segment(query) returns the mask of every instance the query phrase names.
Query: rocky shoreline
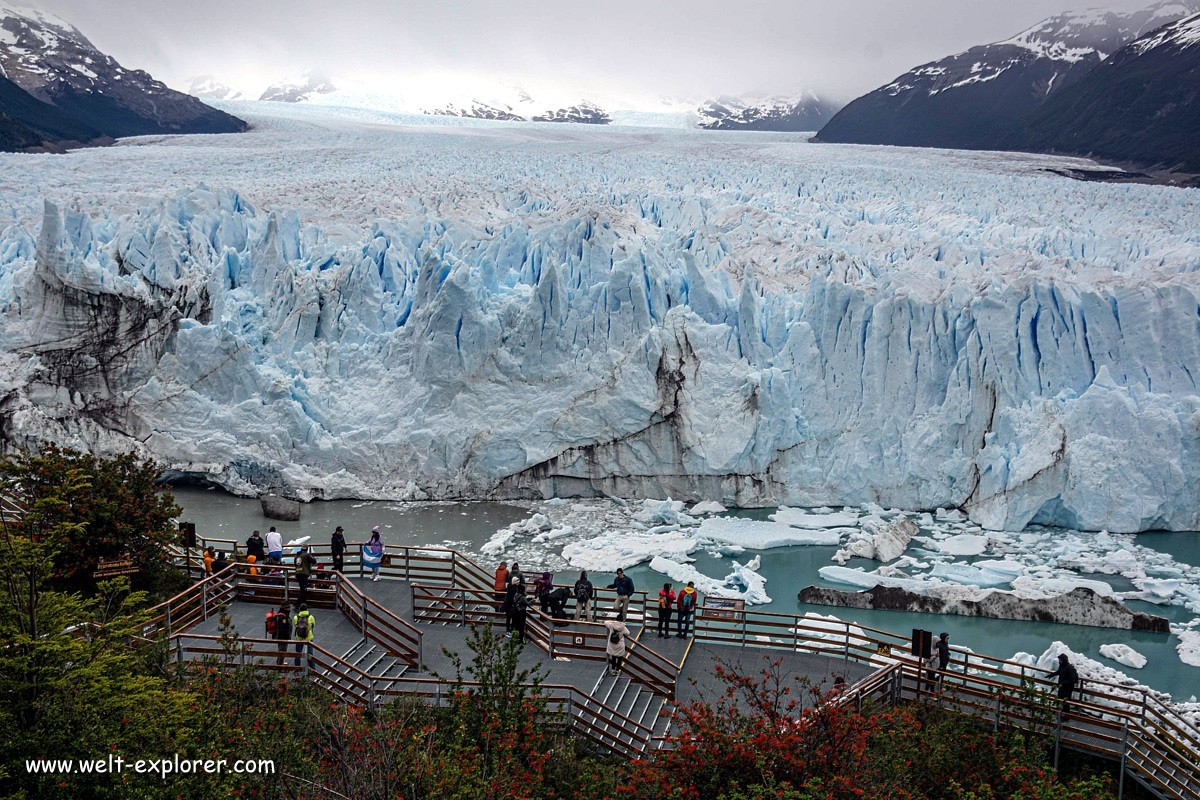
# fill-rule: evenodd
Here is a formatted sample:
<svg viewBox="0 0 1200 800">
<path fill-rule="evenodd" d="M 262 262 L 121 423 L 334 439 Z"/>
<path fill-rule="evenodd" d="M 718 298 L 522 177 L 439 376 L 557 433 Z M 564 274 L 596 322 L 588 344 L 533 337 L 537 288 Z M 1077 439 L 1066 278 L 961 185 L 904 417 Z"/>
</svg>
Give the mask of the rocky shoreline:
<svg viewBox="0 0 1200 800">
<path fill-rule="evenodd" d="M 1165 618 L 1131 610 L 1115 598 L 1103 596 L 1086 587 L 1078 587 L 1067 593 L 1045 598 L 1026 598 L 1011 592 L 996 590 L 969 590 L 967 594 L 960 586 L 948 591 L 935 587 L 924 595 L 902 588 L 877 586 L 865 591 L 847 591 L 809 585 L 797 593 L 798 602 L 859 609 L 892 610 L 985 617 L 998 619 L 1038 621 L 1163 633 L 1170 633 L 1169 621 Z"/>
</svg>

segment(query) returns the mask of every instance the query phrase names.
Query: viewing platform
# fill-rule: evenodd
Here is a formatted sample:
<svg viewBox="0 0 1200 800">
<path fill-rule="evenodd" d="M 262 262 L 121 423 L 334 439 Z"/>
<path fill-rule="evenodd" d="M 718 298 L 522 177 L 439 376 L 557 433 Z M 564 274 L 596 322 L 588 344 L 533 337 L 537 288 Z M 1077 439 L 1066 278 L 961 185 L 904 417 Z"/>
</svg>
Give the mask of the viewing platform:
<svg viewBox="0 0 1200 800">
<path fill-rule="evenodd" d="M 988 725 L 1033 727 L 1054 738 L 1056 753 L 1064 747 L 1120 761 L 1122 771 L 1164 799 L 1200 800 L 1200 733 L 1173 710 L 1148 694 L 1090 679 L 1067 711 L 1058 706 L 1044 672 L 1015 662 L 955 649 L 949 670 L 931 674 L 911 652 L 911 638 L 845 621 L 753 611 L 701 597 L 689 637 L 657 638 L 653 628 L 658 616 L 646 591 L 634 592 L 626 621 L 632 633 L 621 673 L 609 675 L 605 649 L 609 631 L 599 622 L 574 621 L 574 599 L 569 600 L 562 620 L 533 607 L 528 612 L 520 667 L 541 667 L 549 714 L 605 749 L 632 756 L 669 746 L 673 708 L 701 698 L 715 700 L 724 688 L 715 669 L 718 664 L 743 675 L 756 674 L 775 661 L 784 677 L 801 679 L 817 691 L 793 693 L 803 703 L 891 704 L 903 701 L 931 702 L 973 716 Z M 347 551 L 342 574 L 319 570 L 309 580 L 304 599 L 315 619 L 312 661 L 265 636 L 265 610 L 289 602 L 294 615 L 301 593 L 292 566 L 268 568 L 235 563 L 216 575 L 204 577 L 200 551 L 176 552 L 176 562 L 199 582 L 161 606 L 146 635 L 167 635 L 173 656 L 181 665 L 206 656 L 308 679 L 344 701 L 371 708 L 405 695 L 443 703 L 456 680 L 450 653 L 469 663 L 468 629 L 490 622 L 498 635 L 504 629 L 504 616 L 492 574 L 458 551 L 444 548 L 387 546 L 377 581 L 372 581 L 357 552 Z M 611 616 L 616 592 L 597 587 L 594 605 L 600 620 Z M 231 651 L 221 640 L 220 610 L 227 614 L 239 640 Z M 309 546 L 321 564 L 331 563 L 327 545 Z M 233 541 L 206 540 L 204 544 L 236 553 Z M 832 680 L 843 675 L 847 687 L 835 693 Z"/>
</svg>

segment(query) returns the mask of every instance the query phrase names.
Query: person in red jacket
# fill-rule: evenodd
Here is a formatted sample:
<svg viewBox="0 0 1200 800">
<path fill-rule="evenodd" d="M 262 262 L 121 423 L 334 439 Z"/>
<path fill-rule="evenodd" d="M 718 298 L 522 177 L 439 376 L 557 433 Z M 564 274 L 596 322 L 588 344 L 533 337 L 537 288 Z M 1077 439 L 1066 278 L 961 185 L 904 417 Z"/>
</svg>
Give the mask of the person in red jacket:
<svg viewBox="0 0 1200 800">
<path fill-rule="evenodd" d="M 678 617 L 677 626 L 677 638 L 685 638 L 690 635 L 692 621 L 694 617 L 698 596 L 695 590 L 693 581 L 689 581 L 686 587 L 679 592 L 677 596 Z"/>
<path fill-rule="evenodd" d="M 659 619 L 658 622 L 658 638 L 669 638 L 670 622 L 673 608 L 676 601 L 676 596 L 672 584 L 667 582 L 659 593 L 658 606 Z"/>
<path fill-rule="evenodd" d="M 508 583 L 508 579 L 509 573 L 506 561 L 501 561 L 495 573 L 494 584 L 497 611 L 503 610 L 505 595 Z"/>
</svg>

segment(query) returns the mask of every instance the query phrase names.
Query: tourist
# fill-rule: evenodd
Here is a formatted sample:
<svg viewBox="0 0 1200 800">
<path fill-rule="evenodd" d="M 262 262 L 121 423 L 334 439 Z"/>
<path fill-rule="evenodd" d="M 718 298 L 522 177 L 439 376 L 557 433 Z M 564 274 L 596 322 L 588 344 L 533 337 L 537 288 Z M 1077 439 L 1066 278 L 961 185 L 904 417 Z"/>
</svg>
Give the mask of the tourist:
<svg viewBox="0 0 1200 800">
<path fill-rule="evenodd" d="M 594 592 L 594 588 L 587 575 L 587 571 L 581 571 L 580 575 L 574 586 L 574 592 L 576 603 L 575 620 L 591 621 L 594 617 L 591 603 Z"/>
<path fill-rule="evenodd" d="M 213 564 L 216 557 L 214 546 L 208 546 L 204 552 L 203 556 L 204 570 L 206 575 L 210 575 L 213 574 Z"/>
<path fill-rule="evenodd" d="M 611 619 L 606 620 L 602 623 L 609 633 L 606 644 L 606 651 L 609 667 L 609 675 L 615 676 L 620 673 L 626 653 L 626 643 L 625 638 L 630 635 L 630 631 L 620 616 L 614 613 Z"/>
<path fill-rule="evenodd" d="M 691 627 L 695 612 L 697 601 L 697 595 L 693 581 L 689 581 L 686 586 L 677 594 L 677 638 L 685 638 L 691 634 Z"/>
<path fill-rule="evenodd" d="M 939 636 L 938 640 L 934 642 L 933 649 L 933 655 L 936 660 L 935 667 L 938 673 L 936 680 L 937 681 L 936 690 L 940 692 L 944 681 L 944 673 L 947 669 L 951 658 L 951 652 L 949 644 L 949 636 L 948 632 L 941 632 Z"/>
<path fill-rule="evenodd" d="M 837 696 L 848 690 L 848 684 L 845 677 L 839 674 L 835 675 L 832 687 L 830 691 L 830 696 Z"/>
<path fill-rule="evenodd" d="M 275 526 L 271 526 L 266 536 L 266 541 L 267 555 L 277 563 L 282 563 L 283 551 L 283 547 L 281 534 L 277 531 Z"/>
<path fill-rule="evenodd" d="M 372 568 L 372 581 L 378 581 L 380 577 L 380 569 L 384 548 L 379 526 L 374 526 L 372 530 L 370 539 L 363 546 L 363 563 Z"/>
<path fill-rule="evenodd" d="M 1049 677 L 1058 677 L 1058 696 L 1062 702 L 1063 711 L 1069 710 L 1069 701 L 1075 690 L 1078 682 L 1078 673 L 1076 669 L 1070 662 L 1066 654 L 1058 655 L 1059 667 L 1054 671 L 1049 673 Z"/>
<path fill-rule="evenodd" d="M 513 628 L 516 605 L 516 597 L 523 589 L 523 584 L 520 580 L 520 573 L 510 572 L 509 576 L 502 608 L 505 615 L 505 626 L 506 632 L 510 632 Z M 514 568 L 517 566 L 514 561 Z"/>
<path fill-rule="evenodd" d="M 290 613 L 290 605 L 284 601 L 274 617 L 274 624 L 272 635 L 276 641 L 279 654 L 277 658 L 277 665 L 283 665 L 284 658 L 283 654 L 287 652 L 292 635 L 292 627 Z"/>
<path fill-rule="evenodd" d="M 624 574 L 623 569 L 617 568 L 615 581 L 606 588 L 615 589 L 617 593 L 617 598 L 614 607 L 614 611 L 621 622 L 625 621 L 631 597 L 635 589 L 633 581 Z"/>
<path fill-rule="evenodd" d="M 658 638 L 669 638 L 670 622 L 673 607 L 676 601 L 676 595 L 670 582 L 664 584 L 664 588 L 659 592 L 658 607 L 659 618 L 658 625 Z"/>
<path fill-rule="evenodd" d="M 936 649 L 931 651 L 930 655 L 923 659 L 922 658 L 920 663 L 925 675 L 925 683 L 926 689 L 930 694 L 934 693 L 936 688 L 937 666 L 938 662 Z"/>
<path fill-rule="evenodd" d="M 216 554 L 212 564 L 212 570 L 214 574 L 218 574 L 225 570 L 229 565 L 229 564 L 223 551 L 216 551 Z"/>
<path fill-rule="evenodd" d="M 495 572 L 494 581 L 494 586 L 495 596 L 497 603 L 496 607 L 497 611 L 503 610 L 506 599 L 506 594 L 508 583 L 508 569 L 506 561 L 501 561 Z"/>
<path fill-rule="evenodd" d="M 538 599 L 541 610 L 543 614 L 549 614 L 548 597 L 553 588 L 553 582 L 551 573 L 545 570 L 540 578 L 536 579 L 534 585 L 534 595 Z"/>
<path fill-rule="evenodd" d="M 246 551 L 248 557 L 252 556 L 255 557 L 256 561 L 261 562 L 265 559 L 266 555 L 265 543 L 258 530 L 254 530 L 246 543 Z"/>
<path fill-rule="evenodd" d="M 512 598 L 506 624 L 507 636 L 511 637 L 514 632 L 519 639 L 524 637 L 528 610 L 531 604 L 530 599 L 526 594 L 524 584 L 518 584 Z"/>
<path fill-rule="evenodd" d="M 547 601 L 550 616 L 555 620 L 565 620 L 567 617 L 565 608 L 566 603 L 570 596 L 570 590 L 564 586 L 560 586 L 549 592 L 547 596 Z M 560 625 L 566 623 L 555 623 Z"/>
<path fill-rule="evenodd" d="M 296 642 L 295 647 L 296 656 L 295 663 L 299 667 L 299 654 L 307 647 L 307 655 L 306 659 L 308 666 L 312 668 L 313 644 L 315 629 L 315 619 L 310 613 L 306 604 L 300 603 L 298 614 L 292 619 L 293 635 Z"/>
<path fill-rule="evenodd" d="M 518 562 L 514 561 L 509 571 L 509 579 L 510 584 L 514 583 L 524 586 L 525 582 L 524 576 L 519 566 Z"/>
<path fill-rule="evenodd" d="M 297 549 L 298 553 L 294 559 L 296 579 L 299 587 L 299 596 L 298 601 L 303 605 L 306 601 L 309 580 L 312 574 L 315 561 L 307 546 Z"/>
<path fill-rule="evenodd" d="M 340 573 L 344 571 L 344 556 L 347 546 L 342 526 L 337 526 L 331 537 L 331 545 L 330 545 L 333 567 L 335 571 Z"/>
</svg>

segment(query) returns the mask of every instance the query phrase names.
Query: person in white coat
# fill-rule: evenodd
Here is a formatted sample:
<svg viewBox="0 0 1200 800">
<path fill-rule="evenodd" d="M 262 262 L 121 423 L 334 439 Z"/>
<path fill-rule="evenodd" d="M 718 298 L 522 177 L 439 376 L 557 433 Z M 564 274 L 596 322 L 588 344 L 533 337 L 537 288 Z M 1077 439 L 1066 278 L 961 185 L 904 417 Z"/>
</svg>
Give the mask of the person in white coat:
<svg viewBox="0 0 1200 800">
<path fill-rule="evenodd" d="M 630 635 L 630 631 L 624 622 L 620 620 L 619 615 L 614 614 L 610 619 L 605 620 L 603 624 L 607 631 L 606 652 L 609 664 L 609 674 L 614 676 L 620 673 L 626 653 L 626 640 Z"/>
<path fill-rule="evenodd" d="M 282 563 L 283 549 L 281 534 L 276 530 L 275 526 L 272 526 L 266 536 L 266 546 L 268 559 L 277 564 Z"/>
</svg>

